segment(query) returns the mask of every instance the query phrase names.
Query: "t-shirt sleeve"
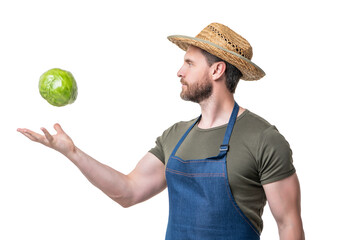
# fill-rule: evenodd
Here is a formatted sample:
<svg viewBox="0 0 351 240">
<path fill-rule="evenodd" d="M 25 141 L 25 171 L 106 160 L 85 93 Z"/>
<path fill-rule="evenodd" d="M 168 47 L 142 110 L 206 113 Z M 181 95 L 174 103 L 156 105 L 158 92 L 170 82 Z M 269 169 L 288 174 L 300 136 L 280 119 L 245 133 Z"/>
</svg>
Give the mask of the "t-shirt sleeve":
<svg viewBox="0 0 351 240">
<path fill-rule="evenodd" d="M 289 144 L 286 140 L 278 131 L 275 126 L 271 126 L 265 130 L 262 134 L 260 138 L 258 149 L 257 157 L 259 169 L 259 173 L 261 184 L 267 184 L 273 182 L 278 181 L 287 177 L 295 173 L 295 169 L 293 165 L 292 151 Z"/>
<path fill-rule="evenodd" d="M 173 130 L 175 125 L 173 125 L 167 129 L 158 137 L 157 138 L 155 142 L 156 145 L 148 151 L 151 153 L 155 155 L 159 160 L 165 164 L 165 146 L 166 140 L 168 136 L 172 131 Z"/>
<path fill-rule="evenodd" d="M 162 139 L 161 141 L 162 136 L 160 136 L 156 139 L 155 143 L 157 144 L 154 147 L 149 150 L 149 152 L 156 156 L 161 162 L 165 163 L 165 157 L 162 145 Z"/>
</svg>

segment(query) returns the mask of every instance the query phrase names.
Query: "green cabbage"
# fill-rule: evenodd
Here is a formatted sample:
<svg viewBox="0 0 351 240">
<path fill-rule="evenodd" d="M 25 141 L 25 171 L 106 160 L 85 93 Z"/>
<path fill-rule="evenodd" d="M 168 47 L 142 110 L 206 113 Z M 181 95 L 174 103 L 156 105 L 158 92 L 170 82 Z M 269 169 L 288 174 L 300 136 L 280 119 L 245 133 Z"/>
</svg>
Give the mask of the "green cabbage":
<svg viewBox="0 0 351 240">
<path fill-rule="evenodd" d="M 60 106 L 64 106 L 68 104 L 72 104 L 76 100 L 78 92 L 77 84 L 72 74 L 68 71 L 63 70 L 61 69 L 55 68 L 49 70 L 41 75 L 39 82 L 39 90 L 42 97 L 46 100 L 52 105 L 60 107 Z"/>
</svg>

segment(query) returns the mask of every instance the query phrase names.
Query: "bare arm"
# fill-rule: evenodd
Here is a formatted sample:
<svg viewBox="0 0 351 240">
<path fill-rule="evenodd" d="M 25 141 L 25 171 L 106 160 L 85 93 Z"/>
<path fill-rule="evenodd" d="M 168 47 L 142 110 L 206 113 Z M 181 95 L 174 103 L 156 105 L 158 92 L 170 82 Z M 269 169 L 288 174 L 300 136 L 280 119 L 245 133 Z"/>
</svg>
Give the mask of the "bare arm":
<svg viewBox="0 0 351 240">
<path fill-rule="evenodd" d="M 43 131 L 44 135 L 39 134 L 27 129 L 18 129 L 18 131 L 33 141 L 38 142 L 48 147 L 55 149 L 64 155 L 74 163 L 92 184 L 98 188 L 111 198 L 124 207 L 128 207 L 148 199 L 160 192 L 166 188 L 166 183 L 164 170 L 165 170 L 164 164 L 156 157 L 152 153 L 147 153 L 139 162 L 131 173 L 126 175 L 117 171 L 110 167 L 99 162 L 91 157 L 75 146 L 71 138 L 64 132 L 59 124 L 55 124 L 54 127 L 57 132 L 57 135 L 52 135 L 44 128 L 40 129 Z"/>
<path fill-rule="evenodd" d="M 296 174 L 289 177 L 279 181 L 263 185 L 267 198 L 271 211 L 276 221 L 278 226 L 279 234 L 281 240 L 304 240 L 304 233 L 301 216 L 301 210 L 300 189 L 299 182 Z"/>
</svg>

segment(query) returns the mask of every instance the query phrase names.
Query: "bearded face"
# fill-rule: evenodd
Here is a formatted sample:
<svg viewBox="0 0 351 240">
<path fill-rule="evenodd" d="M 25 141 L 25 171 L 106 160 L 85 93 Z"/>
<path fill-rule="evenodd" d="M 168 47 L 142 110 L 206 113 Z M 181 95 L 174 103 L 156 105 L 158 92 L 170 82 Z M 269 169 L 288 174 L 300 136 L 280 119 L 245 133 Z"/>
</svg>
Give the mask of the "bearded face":
<svg viewBox="0 0 351 240">
<path fill-rule="evenodd" d="M 197 103 L 199 103 L 205 100 L 211 96 L 213 88 L 212 83 L 208 78 L 203 79 L 203 81 L 190 84 L 188 83 L 182 78 L 181 81 L 183 87 L 181 92 L 180 95 L 183 100 L 190 101 Z"/>
<path fill-rule="evenodd" d="M 209 98 L 212 94 L 213 88 L 213 84 L 211 78 L 211 69 L 205 57 L 202 52 L 199 48 L 190 45 L 184 57 L 184 61 L 183 65 L 178 72 L 177 75 L 181 80 L 182 86 L 182 90 L 180 95 L 183 100 L 199 103 Z"/>
</svg>

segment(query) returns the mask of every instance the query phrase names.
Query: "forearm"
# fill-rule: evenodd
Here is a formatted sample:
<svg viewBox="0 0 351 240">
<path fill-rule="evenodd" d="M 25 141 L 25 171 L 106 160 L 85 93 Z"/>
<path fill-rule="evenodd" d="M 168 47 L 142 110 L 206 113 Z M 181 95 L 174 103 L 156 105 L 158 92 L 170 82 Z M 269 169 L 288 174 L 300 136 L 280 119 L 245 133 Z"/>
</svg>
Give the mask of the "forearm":
<svg viewBox="0 0 351 240">
<path fill-rule="evenodd" d="M 291 223 L 281 224 L 278 225 L 279 231 L 280 240 L 303 240 L 305 239 L 303 227 L 301 221 L 296 221 L 295 223 Z"/>
<path fill-rule="evenodd" d="M 130 186 L 130 180 L 128 176 L 106 165 L 101 163 L 90 156 L 78 148 L 76 147 L 68 153 L 63 154 L 74 163 L 88 180 L 108 196 L 117 202 L 124 207 L 130 206 L 131 197 L 132 195 Z"/>
</svg>

